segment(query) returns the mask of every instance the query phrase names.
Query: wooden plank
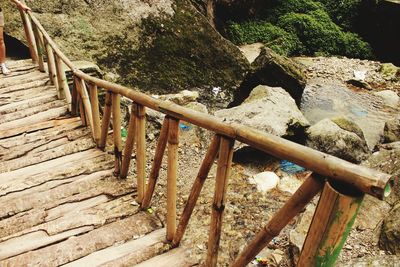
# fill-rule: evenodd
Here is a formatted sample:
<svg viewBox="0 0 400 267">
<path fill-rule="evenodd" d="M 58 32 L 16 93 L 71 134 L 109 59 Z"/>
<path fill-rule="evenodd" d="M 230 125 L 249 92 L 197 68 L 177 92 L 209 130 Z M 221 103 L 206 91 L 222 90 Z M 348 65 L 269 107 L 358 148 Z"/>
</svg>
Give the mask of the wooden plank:
<svg viewBox="0 0 400 267">
<path fill-rule="evenodd" d="M 137 265 L 135 266 L 140 267 L 168 267 L 172 266 L 177 267 L 184 267 L 193 266 L 197 265 L 197 262 L 190 258 L 189 254 L 189 250 L 182 248 L 177 248 L 168 252 L 153 258 Z"/>
<path fill-rule="evenodd" d="M 142 260 L 139 256 L 145 254 L 147 249 L 165 240 L 164 233 L 165 229 L 159 229 L 141 238 L 134 240 L 129 241 L 123 244 L 116 246 L 109 247 L 105 249 L 97 251 L 87 256 L 67 264 L 63 266 L 65 267 L 95 266 L 108 266 L 106 265 L 115 266 L 132 266 L 140 262 L 137 260 Z M 159 252 L 153 250 L 151 254 L 145 256 L 149 257 L 154 255 L 150 255 Z"/>
<path fill-rule="evenodd" d="M 21 90 L 13 92 L 8 93 L 0 94 L 0 106 L 4 106 L 5 105 L 10 104 L 24 100 L 28 100 L 44 94 L 50 94 L 54 95 L 55 93 L 54 88 L 51 86 L 47 86 L 41 85 L 41 86 L 30 88 L 25 90 Z"/>
<path fill-rule="evenodd" d="M 44 81 L 49 81 L 49 79 L 46 73 L 36 72 L 32 72 L 26 74 L 14 77 L 4 78 L 3 77 L 0 81 L 0 93 L 5 93 L 10 92 L 13 90 L 13 86 L 20 85 L 33 82 Z"/>
<path fill-rule="evenodd" d="M 38 231 L 30 233 L 21 237 L 14 238 L 1 243 L 0 244 L 0 261 L 15 256 L 38 248 L 54 243 L 64 240 L 72 236 L 78 235 L 90 231 L 94 228 L 90 226 L 84 226 L 79 228 L 67 231 L 53 236 L 49 236 L 45 231 Z"/>
<path fill-rule="evenodd" d="M 29 133 L 25 133 L 25 134 L 12 137 L 5 139 L 0 139 L 0 146 L 6 149 L 9 149 L 14 147 L 30 145 L 30 143 L 43 141 L 50 140 L 55 136 L 59 136 L 63 137 L 68 136 L 76 130 L 80 131 L 87 130 L 81 127 L 82 126 L 80 122 L 79 118 L 72 118 L 70 119 L 65 119 L 69 122 L 60 125 L 56 125 L 53 127 Z"/>
<path fill-rule="evenodd" d="M 13 101 L 8 104 L 0 106 L 0 115 L 11 113 L 21 110 L 24 110 L 37 106 L 47 103 L 55 101 L 57 99 L 57 95 L 54 93 L 48 92 L 44 92 L 44 93 L 37 95 L 33 98 L 27 99 L 20 101 Z"/>
<path fill-rule="evenodd" d="M 97 172 L 89 175 L 83 175 L 77 178 L 72 183 L 61 185 L 39 196 L 31 196 L 31 203 L 26 203 L 29 199 L 29 195 L 25 194 L 21 199 L 15 198 L 6 201 L 10 208 L 6 212 L 2 208 L 2 214 L 7 214 L 9 217 L 0 221 L 0 226 L 2 229 L 0 242 L 6 240 L 11 237 L 20 236 L 36 230 L 45 230 L 50 234 L 55 234 L 84 225 L 90 225 L 98 227 L 115 220 L 136 214 L 139 209 L 138 207 L 132 207 L 132 198 L 131 194 L 135 195 L 135 189 L 131 187 L 130 182 L 118 182 L 112 176 L 112 172 L 109 170 Z M 10 213 L 15 215 L 9 216 Z"/>
<path fill-rule="evenodd" d="M 68 110 L 66 106 L 62 106 L 38 113 L 31 116 L 13 121 L 8 122 L 6 123 L 0 124 L 0 132 L 11 130 L 15 130 L 16 128 L 20 128 L 29 126 L 42 122 L 58 118 L 63 116 L 67 114 Z"/>
<path fill-rule="evenodd" d="M 49 103 L 43 103 L 42 105 L 33 107 L 2 115 L 0 119 L 0 127 L 6 123 L 9 122 L 15 121 L 19 119 L 25 118 L 42 112 L 45 111 L 65 106 L 65 102 L 61 100 L 56 100 Z M 8 126 L 3 126 L 6 127 Z"/>
<path fill-rule="evenodd" d="M 5 161 L 17 159 L 24 160 L 22 157 L 30 157 L 44 151 L 66 144 L 70 141 L 74 141 L 78 139 L 83 137 L 88 136 L 88 130 L 84 128 L 73 131 L 67 132 L 50 132 L 49 134 L 43 133 L 44 138 L 37 140 L 29 142 L 24 142 L 26 144 L 20 145 L 16 145 L 16 142 L 0 142 L 0 161 Z M 24 139 L 23 137 L 16 141 L 23 142 Z M 53 134 L 58 133 L 60 134 Z"/>
<path fill-rule="evenodd" d="M 63 242 L 25 253 L 6 260 L 0 261 L 0 266 L 24 266 L 28 265 L 39 266 L 57 266 L 65 264 L 88 255 L 98 250 L 106 248 L 115 244 L 128 241 L 151 232 L 161 227 L 160 222 L 154 217 L 146 213 L 142 212 L 135 215 L 103 226 L 88 233 L 71 238 Z"/>
<path fill-rule="evenodd" d="M 85 138 L 81 138 L 77 140 L 71 142 L 66 138 L 52 142 L 48 146 L 49 150 L 37 153 L 31 153 L 34 155 L 15 159 L 0 163 L 0 173 L 8 172 L 50 160 L 56 158 L 72 154 L 90 149 L 95 147 L 96 145 L 90 137 Z"/>
<path fill-rule="evenodd" d="M 45 129 L 47 129 L 58 126 L 68 124 L 73 122 L 80 121 L 79 118 L 66 118 L 62 119 L 56 119 L 39 123 L 25 126 L 7 130 L 3 131 L 0 131 L 0 139 L 3 139 L 18 136 L 16 135 L 22 134 L 29 133 Z"/>
<path fill-rule="evenodd" d="M 85 164 L 76 164 L 76 162 L 82 162 L 82 158 L 87 160 L 102 157 L 101 160 L 104 160 L 104 154 L 100 151 L 93 149 L 69 155 L 59 158 L 51 160 L 5 173 L 0 173 L 0 196 L 8 194 L 12 192 L 20 191 L 31 187 L 39 185 L 49 180 L 49 176 L 55 179 L 67 178 L 70 176 L 79 175 L 92 169 L 92 166 Z M 93 166 L 93 168 L 97 168 L 97 166 Z"/>
</svg>

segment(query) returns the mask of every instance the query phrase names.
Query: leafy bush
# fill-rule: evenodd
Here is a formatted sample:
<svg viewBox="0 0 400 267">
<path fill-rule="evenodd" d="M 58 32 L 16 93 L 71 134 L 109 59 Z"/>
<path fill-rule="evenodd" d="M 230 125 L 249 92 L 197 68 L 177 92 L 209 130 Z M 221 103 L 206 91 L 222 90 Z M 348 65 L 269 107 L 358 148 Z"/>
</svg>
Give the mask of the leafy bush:
<svg viewBox="0 0 400 267">
<path fill-rule="evenodd" d="M 344 0 L 340 1 L 334 0 L 319 0 L 325 7 L 326 10 L 335 23 L 339 24 L 342 27 L 347 30 L 352 30 L 354 27 L 354 23 L 356 19 L 359 14 L 360 7 L 363 0 Z"/>
<path fill-rule="evenodd" d="M 333 21 L 322 4 L 318 2 L 310 0 L 276 0 L 273 8 L 267 12 L 263 20 L 242 22 L 240 23 L 230 22 L 227 31 L 228 36 L 235 44 L 242 44 L 258 42 L 262 42 L 277 52 L 284 55 L 299 55 L 303 54 L 310 55 L 341 55 L 350 57 L 367 58 L 372 57 L 371 47 L 356 34 L 350 32 L 346 32 L 338 25 Z M 357 0 L 347 2 L 357 2 Z"/>
<path fill-rule="evenodd" d="M 275 51 L 280 54 L 287 55 L 291 55 L 295 52 L 299 52 L 303 49 L 300 40 L 294 35 L 287 32 L 281 28 L 275 26 L 268 22 L 262 21 L 250 21 L 239 24 L 239 23 L 230 22 L 227 31 L 229 37 L 234 43 L 239 45 L 253 43 L 257 42 L 261 42 L 265 44 Z"/>
</svg>

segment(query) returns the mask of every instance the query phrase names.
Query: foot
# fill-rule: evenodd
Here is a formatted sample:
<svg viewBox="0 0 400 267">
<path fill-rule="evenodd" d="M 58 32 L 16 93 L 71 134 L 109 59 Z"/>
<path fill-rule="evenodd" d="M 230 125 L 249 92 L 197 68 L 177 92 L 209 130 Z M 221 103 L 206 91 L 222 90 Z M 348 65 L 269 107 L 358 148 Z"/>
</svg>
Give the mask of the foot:
<svg viewBox="0 0 400 267">
<path fill-rule="evenodd" d="M 5 64 L 1 64 L 1 68 L 3 75 L 7 75 L 11 74 L 11 72 L 7 67 Z"/>
</svg>

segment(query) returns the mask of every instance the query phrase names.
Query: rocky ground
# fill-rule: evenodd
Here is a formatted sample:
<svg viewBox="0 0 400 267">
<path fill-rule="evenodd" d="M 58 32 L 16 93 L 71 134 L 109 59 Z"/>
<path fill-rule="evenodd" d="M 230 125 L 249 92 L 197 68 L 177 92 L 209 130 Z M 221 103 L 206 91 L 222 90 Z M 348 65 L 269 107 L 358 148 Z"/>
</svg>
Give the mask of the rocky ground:
<svg viewBox="0 0 400 267">
<path fill-rule="evenodd" d="M 227 266 L 261 228 L 288 199 L 303 181 L 309 172 L 296 169 L 295 174 L 289 169 L 285 168 L 285 163 L 262 153 L 256 153 L 252 151 L 240 150 L 235 152 L 232 172 L 229 182 L 219 258 L 220 266 Z M 383 220 L 391 208 L 392 204 L 377 200 L 367 196 L 362 209 L 338 260 L 338 266 L 343 266 L 351 260 L 355 261 L 393 254 L 378 246 L 381 226 Z M 353 70 L 362 68 L 367 71 L 366 81 L 372 85 L 379 85 L 379 90 L 388 89 L 400 91 L 399 82 L 382 77 L 379 62 L 363 61 L 344 58 L 324 58 L 301 58 L 301 64 L 307 63 L 307 76 L 309 80 L 319 78 L 328 81 L 339 81 L 344 82 L 352 78 Z M 201 130 L 189 124 L 181 124 L 180 137 L 178 183 L 178 218 L 185 204 L 197 172 L 212 136 L 211 133 Z M 259 256 L 270 266 L 294 266 L 303 240 L 318 199 L 314 199 L 303 214 L 294 219 L 268 246 Z M 216 168 L 214 164 L 199 199 L 182 244 L 193 246 L 193 256 L 203 261 L 207 252 L 207 244 Z M 152 209 L 165 223 L 166 209 L 166 163 L 164 159 L 159 181 L 152 204 Z M 263 172 L 274 172 L 278 178 L 272 189 L 262 190 L 256 175 Z M 157 134 L 150 133 L 148 137 L 148 171 L 150 170 Z M 160 126 L 161 118 L 154 119 L 154 114 L 148 116 L 156 133 Z M 183 105 L 196 99 L 196 94 L 186 98 L 178 97 Z M 375 168 L 379 168 L 377 160 L 373 160 L 364 164 Z M 397 165 L 393 157 L 389 156 L 384 159 L 379 159 L 378 162 L 393 160 L 392 164 Z M 380 168 L 386 172 L 392 172 L 393 168 Z M 131 166 L 132 173 L 136 166 Z M 254 265 L 260 264 L 254 261 Z"/>
<path fill-rule="evenodd" d="M 307 176 L 308 172 L 299 170 L 294 175 L 291 170 L 285 169 L 284 163 L 265 154 L 258 154 L 253 151 L 240 150 L 235 152 L 232 173 L 229 181 L 219 260 L 220 266 L 227 266 L 261 228 L 288 199 Z M 343 266 L 350 261 L 354 262 L 361 261 L 367 262 L 393 253 L 383 249 L 378 246 L 382 223 L 394 204 L 376 200 L 367 196 L 356 222 L 351 232 L 338 261 L 338 266 Z M 306 73 L 308 81 L 322 79 L 328 83 L 333 82 L 346 82 L 354 77 L 354 70 L 366 70 L 366 76 L 365 80 L 374 90 L 358 89 L 367 93 L 388 89 L 395 91 L 400 91 L 399 81 L 395 77 L 389 78 L 382 73 L 381 64 L 377 62 L 343 58 L 325 58 L 320 57 L 296 59 L 306 66 Z M 179 152 L 178 205 L 178 217 L 184 206 L 212 134 L 201 130 L 189 124 L 185 126 L 181 126 L 181 140 Z M 268 266 L 294 266 L 300 247 L 318 199 L 314 199 L 305 212 L 291 222 L 278 237 L 274 239 L 260 255 L 261 259 L 265 260 Z M 206 254 L 209 225 L 216 169 L 214 165 L 205 184 L 199 200 L 193 214 L 186 235 L 182 243 L 193 246 L 193 257 L 203 260 Z M 165 222 L 166 210 L 166 166 L 164 162 L 152 206 L 152 210 Z M 389 172 L 395 172 L 393 166 L 397 165 L 397 159 L 390 155 L 383 159 L 375 160 L 378 152 L 374 152 L 372 160 L 362 163 L 375 168 L 379 168 L 378 163 L 383 166 L 382 171 Z M 263 191 L 256 175 L 263 172 L 274 172 L 278 177 L 277 184 L 272 185 L 272 189 Z M 151 159 L 156 142 L 156 135 L 151 134 L 148 146 L 148 159 Z M 391 162 L 392 168 L 378 162 Z M 350 89 L 356 90 L 353 85 L 349 85 Z M 147 167 L 151 167 L 150 160 Z M 254 261 L 254 265 L 260 264 Z"/>
</svg>

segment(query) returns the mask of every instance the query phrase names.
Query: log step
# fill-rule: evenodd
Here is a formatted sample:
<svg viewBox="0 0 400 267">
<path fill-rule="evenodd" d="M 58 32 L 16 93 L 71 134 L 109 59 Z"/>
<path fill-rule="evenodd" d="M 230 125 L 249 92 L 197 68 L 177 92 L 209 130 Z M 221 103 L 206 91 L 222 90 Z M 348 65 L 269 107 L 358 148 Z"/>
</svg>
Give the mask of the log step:
<svg viewBox="0 0 400 267">
<path fill-rule="evenodd" d="M 178 248 L 171 250 L 166 253 L 163 254 L 150 259 L 135 266 L 140 267 L 168 267 L 172 266 L 177 267 L 188 267 L 192 266 L 197 265 L 197 262 L 190 258 L 188 254 L 188 250 L 184 248 Z"/>
</svg>

